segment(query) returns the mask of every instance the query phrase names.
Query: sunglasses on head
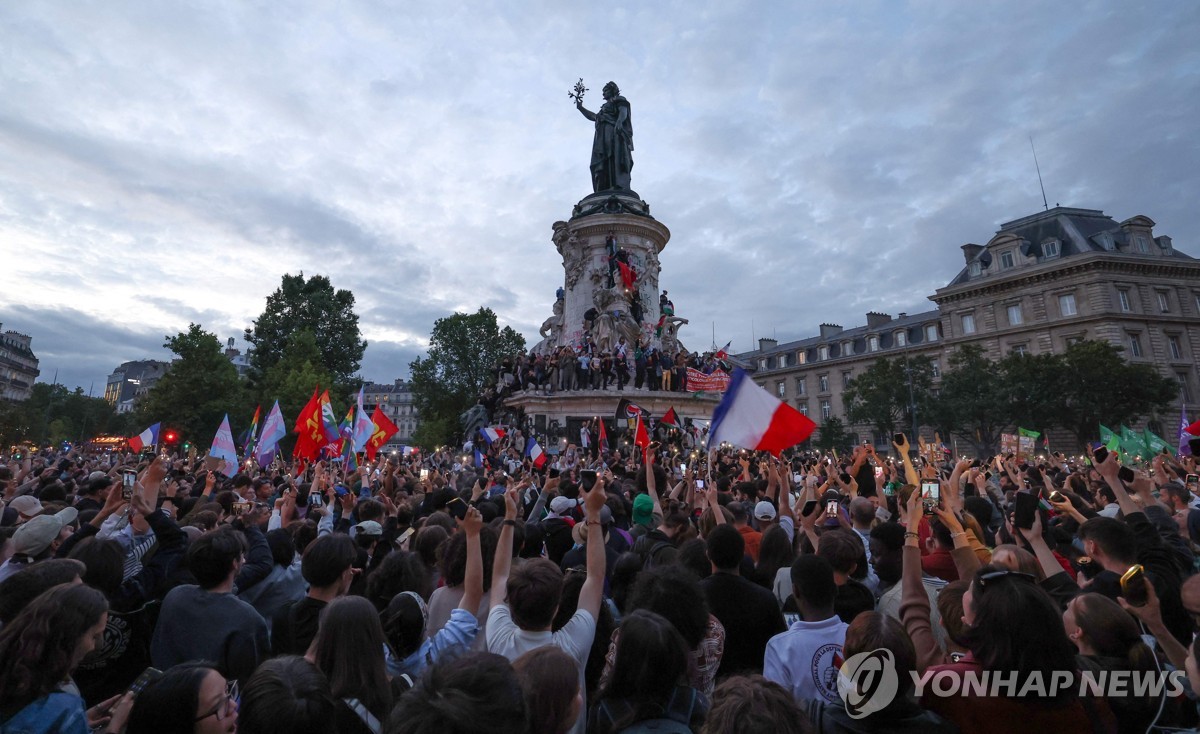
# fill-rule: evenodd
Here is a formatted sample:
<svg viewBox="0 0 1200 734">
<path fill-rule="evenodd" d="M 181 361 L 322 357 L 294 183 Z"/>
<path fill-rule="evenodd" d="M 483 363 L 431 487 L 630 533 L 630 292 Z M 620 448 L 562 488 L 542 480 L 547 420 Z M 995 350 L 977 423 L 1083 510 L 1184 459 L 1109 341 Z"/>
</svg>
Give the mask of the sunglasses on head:
<svg viewBox="0 0 1200 734">
<path fill-rule="evenodd" d="M 1033 583 L 1036 583 L 1036 578 L 1031 574 L 1016 571 L 1006 570 L 998 570 L 983 574 L 978 577 L 978 582 L 981 587 L 986 587 L 989 582 L 994 582 L 1007 577 L 1013 577 Z"/>
</svg>

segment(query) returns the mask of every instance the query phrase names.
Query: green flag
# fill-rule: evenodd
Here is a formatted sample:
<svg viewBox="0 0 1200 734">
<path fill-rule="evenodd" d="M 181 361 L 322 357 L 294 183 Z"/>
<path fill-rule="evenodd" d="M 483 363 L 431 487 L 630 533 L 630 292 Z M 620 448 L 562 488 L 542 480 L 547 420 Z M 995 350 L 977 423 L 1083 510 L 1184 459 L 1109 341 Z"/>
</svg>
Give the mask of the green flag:
<svg viewBox="0 0 1200 734">
<path fill-rule="evenodd" d="M 1107 450 L 1111 452 L 1116 451 L 1120 448 L 1120 437 L 1111 430 L 1102 424 L 1100 424 L 1100 440 Z"/>
<path fill-rule="evenodd" d="M 1120 443 L 1121 451 L 1131 457 L 1140 457 L 1146 460 L 1152 458 L 1152 452 L 1146 444 L 1141 434 L 1123 425 L 1121 425 Z"/>
<path fill-rule="evenodd" d="M 1143 431 L 1143 438 L 1144 442 L 1152 454 L 1158 454 L 1162 452 L 1164 448 L 1172 455 L 1176 454 L 1175 449 L 1166 441 L 1152 432 L 1148 428 Z"/>
<path fill-rule="evenodd" d="M 1031 430 L 1018 427 L 1020 437 L 1021 436 L 1027 437 L 1035 439 L 1040 437 L 1041 433 L 1036 431 Z"/>
</svg>

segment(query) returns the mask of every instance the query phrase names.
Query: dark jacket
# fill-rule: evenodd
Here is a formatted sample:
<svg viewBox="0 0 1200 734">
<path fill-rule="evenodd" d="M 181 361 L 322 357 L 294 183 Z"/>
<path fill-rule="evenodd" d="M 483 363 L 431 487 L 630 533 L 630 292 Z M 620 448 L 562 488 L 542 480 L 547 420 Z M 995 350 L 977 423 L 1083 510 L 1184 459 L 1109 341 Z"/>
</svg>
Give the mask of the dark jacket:
<svg viewBox="0 0 1200 734">
<path fill-rule="evenodd" d="M 957 727 L 936 714 L 923 709 L 906 697 L 895 701 L 886 708 L 858 719 L 851 718 L 843 704 L 830 705 L 823 701 L 810 701 L 806 707 L 807 717 L 815 734 L 873 734 L 877 732 L 894 732 L 898 734 L 954 734 L 959 731 Z"/>
</svg>

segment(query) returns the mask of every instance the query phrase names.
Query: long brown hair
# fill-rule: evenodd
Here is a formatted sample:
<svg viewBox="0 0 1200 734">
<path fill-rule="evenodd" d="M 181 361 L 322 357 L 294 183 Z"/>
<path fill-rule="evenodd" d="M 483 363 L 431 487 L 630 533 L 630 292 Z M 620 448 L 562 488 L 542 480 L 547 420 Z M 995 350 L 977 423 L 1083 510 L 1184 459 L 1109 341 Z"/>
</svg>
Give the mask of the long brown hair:
<svg viewBox="0 0 1200 734">
<path fill-rule="evenodd" d="M 385 639 L 377 611 L 366 598 L 354 596 L 336 598 L 321 612 L 319 628 L 310 648 L 310 656 L 318 668 L 328 677 L 334 698 L 357 698 L 377 719 L 386 720 L 392 705 L 391 688 L 387 677 L 384 655 Z"/>
<path fill-rule="evenodd" d="M 1137 625 L 1129 614 L 1111 599 L 1097 593 L 1084 593 L 1074 599 L 1074 616 L 1077 625 L 1087 638 L 1097 655 L 1124 658 L 1128 660 L 1132 669 L 1147 671 L 1157 669 L 1152 652 L 1142 639 Z"/>
<path fill-rule="evenodd" d="M 65 584 L 53 587 L 40 595 L 14 619 L 0 631 L 0 718 L 7 718 L 31 702 L 51 692 L 68 677 L 77 663 L 75 653 L 83 636 L 101 620 L 110 607 L 103 593 L 82 584 Z"/>
<path fill-rule="evenodd" d="M 567 719 L 574 701 L 579 692 L 579 675 L 578 666 L 574 659 L 555 646 L 545 646 L 525 653 L 512 662 L 521 685 L 526 703 L 529 731 L 547 734 L 564 734 L 576 721 Z M 576 715 L 583 716 L 585 712 L 579 711 Z"/>
</svg>

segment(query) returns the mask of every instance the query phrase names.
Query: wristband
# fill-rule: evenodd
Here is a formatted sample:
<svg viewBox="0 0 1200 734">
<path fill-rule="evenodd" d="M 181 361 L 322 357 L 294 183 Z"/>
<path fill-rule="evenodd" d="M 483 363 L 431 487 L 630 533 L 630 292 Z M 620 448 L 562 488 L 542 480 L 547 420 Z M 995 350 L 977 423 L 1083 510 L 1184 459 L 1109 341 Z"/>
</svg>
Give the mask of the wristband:
<svg viewBox="0 0 1200 734">
<path fill-rule="evenodd" d="M 904 532 L 904 538 L 906 539 L 910 538 L 919 539 L 919 534 L 911 531 Z"/>
<path fill-rule="evenodd" d="M 504 526 L 516 527 L 518 523 L 513 519 L 505 519 L 502 523 L 503 527 Z"/>
</svg>

